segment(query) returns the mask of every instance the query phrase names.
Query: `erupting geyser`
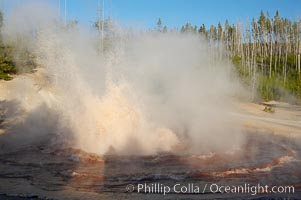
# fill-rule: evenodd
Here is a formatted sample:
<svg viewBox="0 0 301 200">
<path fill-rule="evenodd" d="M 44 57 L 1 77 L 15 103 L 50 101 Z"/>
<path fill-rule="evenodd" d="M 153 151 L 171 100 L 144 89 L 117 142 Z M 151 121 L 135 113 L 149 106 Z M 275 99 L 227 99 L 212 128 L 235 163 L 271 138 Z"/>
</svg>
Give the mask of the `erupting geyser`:
<svg viewBox="0 0 301 200">
<path fill-rule="evenodd" d="M 16 37 L 23 38 L 23 44 L 33 51 L 41 71 L 45 72 L 45 83 L 37 93 L 42 103 L 46 103 L 48 108 L 57 113 L 59 117 L 58 132 L 63 136 L 67 134 L 65 130 L 70 131 L 77 146 L 87 151 L 102 154 L 113 148 L 118 154 L 152 154 L 158 152 L 172 151 L 180 147 L 188 152 L 203 152 L 233 150 L 243 143 L 239 128 L 234 124 L 230 113 L 233 109 L 232 103 L 234 96 L 239 88 L 230 64 L 225 61 L 218 60 L 204 41 L 198 36 L 188 34 L 182 35 L 174 33 L 129 33 L 123 30 L 111 30 L 106 33 L 104 52 L 99 52 L 99 37 L 93 32 L 81 27 L 65 27 L 58 23 L 51 14 L 41 20 L 36 21 L 35 10 L 48 10 L 44 8 L 32 9 L 27 8 L 15 13 L 7 19 L 14 22 L 8 24 L 4 31 L 5 38 L 9 41 L 9 37 Z M 20 16 L 16 13 L 26 14 L 28 20 L 22 22 L 24 16 Z"/>
</svg>

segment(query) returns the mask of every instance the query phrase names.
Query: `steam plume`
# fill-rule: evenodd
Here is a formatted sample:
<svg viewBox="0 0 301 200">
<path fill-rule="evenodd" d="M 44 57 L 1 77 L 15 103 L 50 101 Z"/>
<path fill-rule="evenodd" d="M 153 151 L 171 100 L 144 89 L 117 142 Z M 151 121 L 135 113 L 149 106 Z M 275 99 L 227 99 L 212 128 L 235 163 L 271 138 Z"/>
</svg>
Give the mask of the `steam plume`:
<svg viewBox="0 0 301 200">
<path fill-rule="evenodd" d="M 7 39 L 14 37 L 13 33 L 18 29 L 19 37 L 21 33 L 24 38 L 29 37 L 26 44 L 34 53 L 38 64 L 44 69 L 47 82 L 39 93 L 42 102 L 47 102 L 48 108 L 56 112 L 59 116 L 58 131 L 62 136 L 67 128 L 71 131 L 77 146 L 87 151 L 103 154 L 112 148 L 119 154 L 151 154 L 162 151 L 172 151 L 181 146 L 190 152 L 197 153 L 211 151 L 222 151 L 239 147 L 243 140 L 239 130 L 232 119 L 230 113 L 233 109 L 232 105 L 233 99 L 238 87 L 232 71 L 232 67 L 228 62 L 215 60 L 206 42 L 196 35 L 171 33 L 136 33 L 128 34 L 125 30 L 112 33 L 104 54 L 99 53 L 99 39 L 96 34 L 82 27 L 71 28 L 67 29 L 55 20 L 51 14 L 28 31 L 28 26 L 19 26 L 19 22 L 14 19 L 27 16 L 26 23 L 35 24 L 34 20 L 40 16 L 39 10 L 50 10 L 43 7 L 33 9 L 24 8 L 21 12 L 13 12 L 14 16 L 9 17 L 4 32 Z M 35 34 L 27 34 L 35 30 Z"/>
</svg>

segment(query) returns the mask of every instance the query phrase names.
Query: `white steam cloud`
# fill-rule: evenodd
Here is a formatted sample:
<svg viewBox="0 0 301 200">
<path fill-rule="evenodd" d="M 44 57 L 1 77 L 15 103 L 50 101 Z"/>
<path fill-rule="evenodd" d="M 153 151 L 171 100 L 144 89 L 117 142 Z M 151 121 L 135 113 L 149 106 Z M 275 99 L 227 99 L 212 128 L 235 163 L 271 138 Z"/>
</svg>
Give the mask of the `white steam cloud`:
<svg viewBox="0 0 301 200">
<path fill-rule="evenodd" d="M 36 31 L 27 44 L 32 49 L 40 67 L 45 69 L 45 78 L 50 81 L 39 91 L 41 99 L 46 103 L 48 107 L 59 115 L 58 131 L 64 136 L 64 130 L 70 129 L 77 146 L 87 151 L 103 154 L 113 148 L 118 154 L 152 154 L 163 151 L 178 151 L 183 150 L 194 153 L 229 150 L 240 146 L 243 141 L 240 131 L 229 113 L 234 109 L 232 103 L 238 87 L 231 65 L 226 61 L 217 61 L 207 44 L 200 36 L 195 35 L 171 33 L 140 33 L 126 34 L 120 31 L 110 38 L 110 42 L 105 48 L 105 54 L 101 53 L 98 48 L 100 41 L 97 34 L 80 27 L 67 29 L 56 22 L 54 17 L 46 18 L 29 30 L 26 24 L 35 24 L 34 20 L 40 17 L 40 10 L 46 11 L 48 8 L 35 6 L 34 10 L 25 8 L 21 11 L 15 12 L 8 19 L 3 35 L 12 37 L 16 30 L 26 38 L 32 30 Z M 19 22 L 15 19 L 23 17 L 27 15 L 26 22 Z"/>
</svg>

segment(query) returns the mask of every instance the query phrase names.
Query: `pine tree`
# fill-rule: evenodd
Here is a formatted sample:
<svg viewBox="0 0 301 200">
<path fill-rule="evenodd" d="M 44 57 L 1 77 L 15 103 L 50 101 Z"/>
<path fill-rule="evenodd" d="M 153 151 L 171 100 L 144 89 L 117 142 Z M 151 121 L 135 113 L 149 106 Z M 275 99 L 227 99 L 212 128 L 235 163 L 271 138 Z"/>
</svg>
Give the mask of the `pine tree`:
<svg viewBox="0 0 301 200">
<path fill-rule="evenodd" d="M 157 30 L 160 31 L 161 31 L 162 26 L 162 22 L 160 17 L 157 22 Z"/>
</svg>

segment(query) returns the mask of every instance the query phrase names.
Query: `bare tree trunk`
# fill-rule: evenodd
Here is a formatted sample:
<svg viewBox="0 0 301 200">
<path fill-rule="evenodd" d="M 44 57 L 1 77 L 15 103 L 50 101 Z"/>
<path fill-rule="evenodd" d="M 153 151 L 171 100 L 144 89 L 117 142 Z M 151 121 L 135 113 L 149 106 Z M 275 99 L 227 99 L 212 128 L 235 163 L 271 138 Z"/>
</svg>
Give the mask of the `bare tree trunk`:
<svg viewBox="0 0 301 200">
<path fill-rule="evenodd" d="M 300 54 L 298 54 L 298 60 L 297 58 L 298 62 L 297 60 L 298 66 L 298 72 L 300 75 Z"/>
<path fill-rule="evenodd" d="M 279 48 L 277 48 L 278 44 L 279 43 L 275 42 L 274 47 L 274 53 L 275 57 L 274 60 L 274 72 L 276 75 L 277 71 L 277 67 L 278 53 L 277 49 Z M 275 41 L 277 41 L 277 37 L 276 36 Z"/>
<path fill-rule="evenodd" d="M 253 67 L 252 72 L 253 72 L 252 75 L 252 102 L 255 98 L 255 94 L 256 90 L 255 92 L 256 87 L 255 89 L 256 83 L 256 51 L 255 53 L 256 49 L 256 34 L 257 33 L 253 34 L 253 41 L 254 39 L 253 43 L 252 56 L 252 69 Z"/>
<path fill-rule="evenodd" d="M 272 76 L 272 63 L 273 49 L 273 42 L 272 35 L 272 31 L 270 31 L 270 55 L 269 70 L 269 78 L 273 77 Z"/>
<path fill-rule="evenodd" d="M 279 51 L 278 56 L 279 54 L 278 61 L 279 66 L 281 66 L 281 51 L 282 47 L 281 49 L 281 44 L 279 44 Z M 280 68 L 279 72 L 281 70 Z"/>
<path fill-rule="evenodd" d="M 284 86 L 286 83 L 287 69 L 287 62 L 288 50 L 288 46 L 286 49 L 285 57 L 284 70 Z"/>
</svg>

